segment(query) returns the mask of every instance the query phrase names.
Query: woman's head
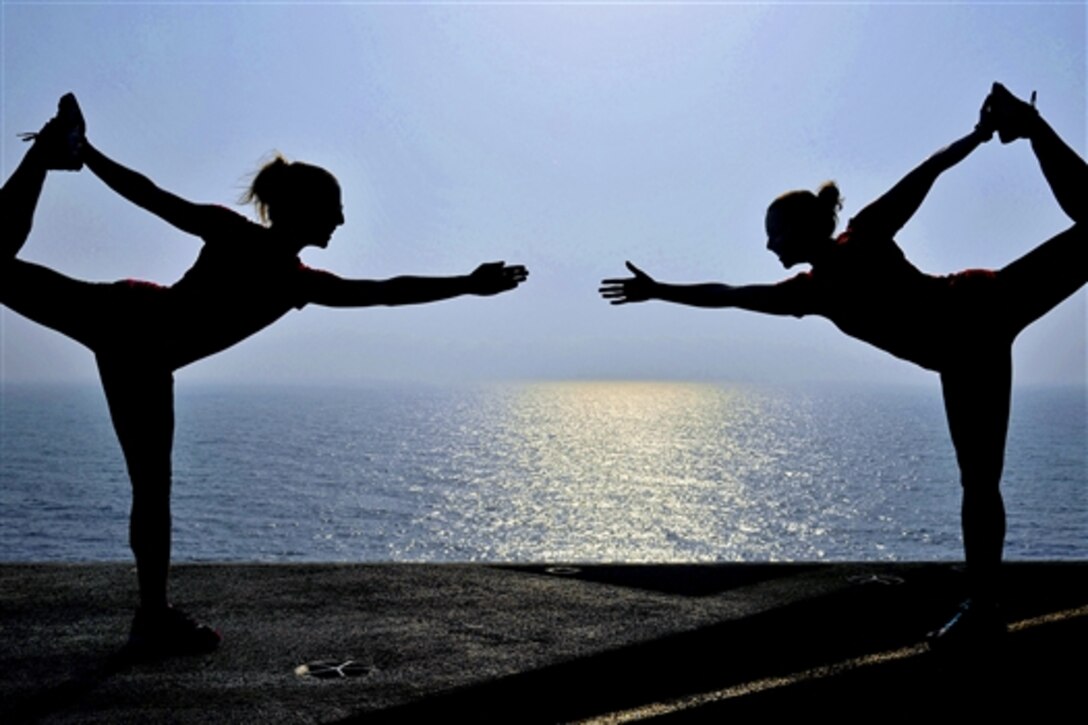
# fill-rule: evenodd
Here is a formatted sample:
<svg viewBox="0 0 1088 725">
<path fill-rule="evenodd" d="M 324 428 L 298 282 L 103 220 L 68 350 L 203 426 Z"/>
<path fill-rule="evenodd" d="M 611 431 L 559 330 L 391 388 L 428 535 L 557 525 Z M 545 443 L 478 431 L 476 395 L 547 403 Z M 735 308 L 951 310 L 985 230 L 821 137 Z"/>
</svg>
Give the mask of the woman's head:
<svg viewBox="0 0 1088 725">
<path fill-rule="evenodd" d="M 320 167 L 300 162 L 289 162 L 279 155 L 260 169 L 242 200 L 254 203 L 262 220 L 274 227 L 295 236 L 300 246 L 325 246 L 336 227 L 343 223 L 340 187 L 334 176 Z"/>
<path fill-rule="evenodd" d="M 838 188 L 834 182 L 829 181 L 824 183 L 816 193 L 807 190 L 791 191 L 779 197 L 768 207 L 765 223 L 768 239 L 767 248 L 778 256 L 786 268 L 798 263 L 810 262 L 813 254 L 830 240 L 834 233 L 837 223 L 837 213 L 842 206 L 841 196 Z"/>
</svg>

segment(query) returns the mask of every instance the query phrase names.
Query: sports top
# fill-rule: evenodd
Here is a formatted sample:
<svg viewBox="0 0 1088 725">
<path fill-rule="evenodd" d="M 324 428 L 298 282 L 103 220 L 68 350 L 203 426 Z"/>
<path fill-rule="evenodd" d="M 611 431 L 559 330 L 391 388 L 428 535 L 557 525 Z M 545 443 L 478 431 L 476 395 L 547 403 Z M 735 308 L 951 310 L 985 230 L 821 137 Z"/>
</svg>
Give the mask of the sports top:
<svg viewBox="0 0 1088 725">
<path fill-rule="evenodd" d="M 986 295 L 974 294 L 991 290 L 995 274 L 988 270 L 971 270 L 948 276 L 936 276 L 923 273 L 910 263 L 892 238 L 882 235 L 866 235 L 864 229 L 855 229 L 852 220 L 846 231 L 837 237 L 831 252 L 809 271 L 775 284 L 784 313 L 800 317 L 814 314 L 828 318 L 844 333 L 926 368 L 939 371 L 961 354 L 964 340 L 975 335 Z"/>
<path fill-rule="evenodd" d="M 165 362 L 174 369 L 232 346 L 274 322 L 292 309 L 300 309 L 313 299 L 320 286 L 338 278 L 330 273 L 305 266 L 294 252 L 275 246 L 264 227 L 227 208 L 216 207 L 221 217 L 213 227 L 215 232 L 203 237 L 204 245 L 194 265 L 173 285 L 165 287 L 132 281 L 121 283 L 132 290 L 142 290 L 147 309 L 136 314 L 143 320 L 140 348 L 145 352 L 165 357 Z"/>
</svg>

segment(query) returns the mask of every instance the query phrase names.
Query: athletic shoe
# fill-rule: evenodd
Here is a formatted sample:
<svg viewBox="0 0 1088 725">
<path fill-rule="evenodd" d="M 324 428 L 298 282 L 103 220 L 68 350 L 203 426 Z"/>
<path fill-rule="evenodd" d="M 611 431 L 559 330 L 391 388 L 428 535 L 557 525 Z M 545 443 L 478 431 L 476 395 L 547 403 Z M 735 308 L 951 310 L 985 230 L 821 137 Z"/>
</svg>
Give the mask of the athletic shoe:
<svg viewBox="0 0 1088 725">
<path fill-rule="evenodd" d="M 209 626 L 199 622 L 184 612 L 169 605 L 166 609 L 153 612 L 138 608 L 132 624 L 128 645 L 129 652 L 140 657 L 158 657 L 205 654 L 215 651 L 222 640 L 220 633 Z"/>
<path fill-rule="evenodd" d="M 1032 92 L 1030 103 L 1025 102 L 1017 98 L 1004 86 L 1000 83 L 995 82 L 988 98 L 989 116 L 992 120 L 992 126 L 997 132 L 1000 140 L 1003 144 L 1007 144 L 1019 138 L 1029 138 L 1034 121 L 1039 116 L 1035 106 L 1036 93 Z"/>
<path fill-rule="evenodd" d="M 975 126 L 975 131 L 985 136 L 984 141 L 990 141 L 996 131 L 994 123 L 994 119 L 992 99 L 992 94 L 988 94 L 985 98 L 979 113 L 979 120 Z"/>
<path fill-rule="evenodd" d="M 1001 615 L 999 607 L 994 604 L 981 604 L 969 599 L 962 603 L 954 616 L 939 629 L 929 633 L 926 638 L 930 649 L 973 648 L 991 646 L 1002 641 L 1007 632 L 1007 626 Z"/>
<path fill-rule="evenodd" d="M 40 132 L 19 134 L 24 141 L 32 141 L 43 150 L 46 167 L 53 170 L 79 171 L 83 166 L 82 153 L 85 136 L 85 124 L 78 104 L 73 94 L 67 93 L 59 101 L 57 114 L 45 124 Z"/>
</svg>

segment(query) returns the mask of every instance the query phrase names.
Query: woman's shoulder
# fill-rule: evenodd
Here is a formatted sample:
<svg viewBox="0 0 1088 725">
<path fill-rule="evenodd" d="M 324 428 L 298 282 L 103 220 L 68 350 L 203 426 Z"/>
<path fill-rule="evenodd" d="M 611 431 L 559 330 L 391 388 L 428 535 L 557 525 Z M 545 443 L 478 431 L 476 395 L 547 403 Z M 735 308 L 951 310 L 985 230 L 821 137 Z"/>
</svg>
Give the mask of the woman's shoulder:
<svg viewBox="0 0 1088 725">
<path fill-rule="evenodd" d="M 848 220 L 846 228 L 835 237 L 836 245 L 841 248 L 859 249 L 866 248 L 872 249 L 877 248 L 898 248 L 893 236 L 877 226 L 867 223 L 863 216 L 859 215 Z"/>
<path fill-rule="evenodd" d="M 262 239 L 267 232 L 269 228 L 255 222 L 244 215 L 225 206 L 219 205 L 207 205 L 206 210 L 208 217 L 208 231 L 202 237 L 206 243 L 218 244 L 223 243 L 243 244 L 247 242 Z"/>
</svg>

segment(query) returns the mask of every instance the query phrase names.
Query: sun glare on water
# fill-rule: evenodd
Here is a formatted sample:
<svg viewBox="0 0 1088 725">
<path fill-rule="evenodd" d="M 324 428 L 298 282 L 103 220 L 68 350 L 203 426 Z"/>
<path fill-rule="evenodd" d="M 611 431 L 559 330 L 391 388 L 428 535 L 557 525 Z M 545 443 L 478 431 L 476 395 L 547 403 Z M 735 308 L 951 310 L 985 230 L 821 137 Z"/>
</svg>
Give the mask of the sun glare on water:
<svg viewBox="0 0 1088 725">
<path fill-rule="evenodd" d="M 476 529 L 458 534 L 477 540 L 500 559 L 532 559 L 612 561 L 714 559 L 724 550 L 746 552 L 745 558 L 775 559 L 775 546 L 760 542 L 771 528 L 765 520 L 776 502 L 751 490 L 752 480 L 779 468 L 773 459 L 776 446 L 758 423 L 761 416 L 776 414 L 753 392 L 699 384 L 642 382 L 585 382 L 519 386 L 503 401 L 501 415 L 488 414 L 495 426 L 487 455 L 495 464 L 475 468 L 481 474 L 466 487 L 477 495 L 466 518 L 475 521 Z"/>
</svg>

